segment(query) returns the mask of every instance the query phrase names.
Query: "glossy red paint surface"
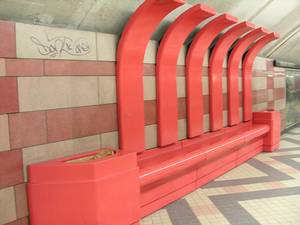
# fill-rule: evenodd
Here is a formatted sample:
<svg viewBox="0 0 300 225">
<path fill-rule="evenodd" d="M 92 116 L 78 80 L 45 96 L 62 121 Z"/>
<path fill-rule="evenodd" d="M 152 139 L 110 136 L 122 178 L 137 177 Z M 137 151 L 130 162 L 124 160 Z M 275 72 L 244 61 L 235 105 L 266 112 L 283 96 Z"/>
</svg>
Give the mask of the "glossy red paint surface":
<svg viewBox="0 0 300 225">
<path fill-rule="evenodd" d="M 243 96 L 244 100 L 243 105 L 243 117 L 244 121 L 248 121 L 252 119 L 252 70 L 254 61 L 258 53 L 270 42 L 279 38 L 279 35 L 275 33 L 271 33 L 264 36 L 254 43 L 248 51 L 245 56 L 242 67 L 243 92 Z"/>
<path fill-rule="evenodd" d="M 195 137 L 201 135 L 203 132 L 203 109 L 202 86 L 202 67 L 205 55 L 207 53 L 208 49 L 212 42 L 221 31 L 227 27 L 237 22 L 237 18 L 234 17 L 228 14 L 224 14 L 217 17 L 204 26 L 196 35 L 193 40 L 189 48 L 186 58 L 186 82 L 187 104 L 187 111 L 188 133 L 188 137 Z"/>
<path fill-rule="evenodd" d="M 227 73 L 228 78 L 227 82 L 228 98 L 228 122 L 230 126 L 236 125 L 240 122 L 239 107 L 239 66 L 242 61 L 242 58 L 248 47 L 255 41 L 262 36 L 267 34 L 269 32 L 263 28 L 257 28 L 247 34 L 238 41 L 230 54 L 227 65 Z"/>
<path fill-rule="evenodd" d="M 117 87 L 118 107 L 120 142 L 120 146 L 123 152 L 138 152 L 143 151 L 145 146 L 144 129 L 144 111 L 143 88 L 143 63 L 145 51 L 152 34 L 155 30 L 155 29 L 164 17 L 173 10 L 183 4 L 184 0 L 165 0 L 161 1 L 155 0 L 147 0 L 136 10 L 129 20 L 123 32 L 118 46 L 117 55 Z"/>
<path fill-rule="evenodd" d="M 223 128 L 222 117 L 222 65 L 228 51 L 237 38 L 253 28 L 253 25 L 245 22 L 237 25 L 227 31 L 218 41 L 210 58 L 210 106 L 212 132 L 202 134 L 203 105 L 202 107 L 202 65 L 205 54 L 216 36 L 225 28 L 237 22 L 236 18 L 226 14 L 219 16 L 207 24 L 196 34 L 188 52 L 186 63 L 187 82 L 188 132 L 189 139 L 177 141 L 176 63 L 181 48 L 188 35 L 200 22 L 215 14 L 214 10 L 202 5 L 194 6 L 177 18 L 167 31 L 160 45 L 157 58 L 159 131 L 159 147 L 145 152 L 144 128 L 143 73 L 143 58 L 147 44 L 156 26 L 170 11 L 183 4 L 181 0 L 146 0 L 133 15 L 126 26 L 118 46 L 117 63 L 117 78 L 120 149 L 116 155 L 100 159 L 72 163 L 67 161 L 94 155 L 97 151 L 50 161 L 29 166 L 28 195 L 31 225 L 59 225 L 63 224 L 82 225 L 138 225 L 141 218 L 159 209 L 214 179 L 264 150 L 273 151 L 278 147 L 280 136 L 280 112 L 261 112 L 251 115 L 248 122 L 239 123 L 235 126 Z M 247 47 L 265 31 L 257 29 L 242 38 L 235 47 L 229 60 L 232 81 L 228 86 L 234 97 L 237 90 L 236 69 Z M 248 88 L 242 93 L 247 105 L 251 99 L 251 72 L 254 59 L 264 45 L 278 36 L 272 33 L 264 36 L 252 45 L 243 63 L 243 78 Z M 236 124 L 236 104 L 233 109 L 232 124 Z M 252 114 L 251 107 L 245 113 Z"/>
<path fill-rule="evenodd" d="M 157 83 L 156 88 L 157 92 L 158 118 L 158 142 L 159 146 L 165 146 L 177 142 L 178 138 L 178 130 L 177 126 L 178 122 L 177 101 L 176 69 L 178 57 L 185 41 L 188 36 L 199 23 L 215 14 L 214 10 L 203 4 L 199 4 L 194 6 L 183 13 L 170 25 L 163 38 L 158 49 L 156 70 L 157 76 Z"/>
<path fill-rule="evenodd" d="M 83 162 L 70 163 L 69 160 L 77 159 L 95 154 L 97 152 L 92 152 L 83 154 L 56 160 L 40 164 L 30 165 L 29 170 L 28 197 L 30 202 L 29 206 L 30 216 L 30 224 L 35 225 L 59 225 L 63 224 L 82 225 L 109 225 L 113 224 L 120 225 L 125 225 L 137 223 L 140 218 L 138 169 L 135 154 L 117 155 L 109 157 L 105 159 L 99 159 Z"/>
<path fill-rule="evenodd" d="M 228 51 L 231 46 L 238 38 L 240 36 L 254 28 L 254 25 L 248 22 L 243 22 L 236 25 L 223 34 L 217 42 L 211 54 L 209 62 L 209 90 L 210 96 L 209 94 L 210 106 L 210 127 L 212 131 L 215 131 L 223 128 L 223 108 L 222 93 L 223 95 L 222 88 L 222 81 L 223 63 Z"/>
</svg>

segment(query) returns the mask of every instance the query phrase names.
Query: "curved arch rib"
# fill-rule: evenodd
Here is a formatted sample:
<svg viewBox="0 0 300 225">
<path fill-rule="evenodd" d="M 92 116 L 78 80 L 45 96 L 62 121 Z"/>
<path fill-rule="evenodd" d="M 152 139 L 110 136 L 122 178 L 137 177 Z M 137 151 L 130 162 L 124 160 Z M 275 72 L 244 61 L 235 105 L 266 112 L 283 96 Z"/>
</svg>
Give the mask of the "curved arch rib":
<svg viewBox="0 0 300 225">
<path fill-rule="evenodd" d="M 243 105 L 243 113 L 244 121 L 248 121 L 252 119 L 252 70 L 254 61 L 258 53 L 270 42 L 275 40 L 279 38 L 279 35 L 276 33 L 270 33 L 261 38 L 252 45 L 246 54 L 243 63 L 242 69 L 243 89 L 243 98 L 244 96 Z"/>
<path fill-rule="evenodd" d="M 176 74 L 177 60 L 184 42 L 188 36 L 198 24 L 209 17 L 215 15 L 215 11 L 207 6 L 202 4 L 200 4 L 192 7 L 179 16 L 170 26 L 166 32 L 162 40 L 158 50 L 156 70 L 157 78 L 157 93 L 158 115 L 158 142 L 159 146 L 165 146 L 177 142 L 178 138 L 178 119 Z"/>
<path fill-rule="evenodd" d="M 202 68 L 204 57 L 208 49 L 212 42 L 221 31 L 227 27 L 237 22 L 237 18 L 234 17 L 228 14 L 222 14 L 211 21 L 207 24 L 197 33 L 192 42 L 189 48 L 186 59 L 186 82 L 187 104 L 187 111 L 188 133 L 189 138 L 195 137 L 201 135 L 203 132 L 203 107 L 202 84 Z"/>
<path fill-rule="evenodd" d="M 248 22 L 243 22 L 234 26 L 221 36 L 213 50 L 210 58 L 209 65 L 209 84 L 210 116 L 210 127 L 212 131 L 215 131 L 223 128 L 223 101 L 222 84 L 222 80 L 223 62 L 225 58 L 230 47 L 238 37 L 245 33 L 254 28 L 254 25 Z"/>
<path fill-rule="evenodd" d="M 167 14 L 176 8 L 184 4 L 185 0 L 146 0 L 134 13 L 129 20 L 123 32 L 118 46 L 117 55 L 117 85 L 118 107 L 119 132 L 120 142 L 120 147 L 123 152 L 138 152 L 143 151 L 145 147 L 144 126 L 144 112 L 143 89 L 143 61 L 146 48 L 152 34 L 157 26 Z"/>
<path fill-rule="evenodd" d="M 256 40 L 262 36 L 270 33 L 266 29 L 262 28 L 257 28 L 247 34 L 237 42 L 232 51 L 229 57 L 227 67 L 227 74 L 228 80 L 227 84 L 228 88 L 228 124 L 231 126 L 238 124 L 240 120 L 239 115 L 239 82 L 238 78 L 239 74 L 239 66 L 243 56 L 249 46 Z"/>
</svg>

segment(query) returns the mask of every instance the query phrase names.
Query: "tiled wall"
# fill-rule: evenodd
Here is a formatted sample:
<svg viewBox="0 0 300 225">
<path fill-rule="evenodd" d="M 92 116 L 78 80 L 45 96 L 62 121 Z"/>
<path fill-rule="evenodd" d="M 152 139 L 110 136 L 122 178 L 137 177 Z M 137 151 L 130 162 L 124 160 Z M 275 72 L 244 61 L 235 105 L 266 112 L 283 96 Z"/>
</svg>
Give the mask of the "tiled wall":
<svg viewBox="0 0 300 225">
<path fill-rule="evenodd" d="M 116 47 L 118 39 L 115 35 L 53 28 L 6 22 L 0 22 L 0 151 L 0 224 L 21 225 L 28 224 L 27 218 L 28 212 L 26 201 L 26 168 L 28 164 L 105 147 L 118 147 L 116 100 L 115 69 Z M 255 111 L 270 109 L 283 110 L 285 105 L 285 84 L 284 71 L 273 67 L 271 61 L 261 58 L 256 59 L 253 83 L 253 104 Z M 155 59 L 158 43 L 152 40 L 148 46 L 145 57 L 144 82 L 146 149 L 155 147 L 157 142 L 156 134 L 155 73 Z M 184 139 L 186 135 L 186 123 L 184 62 L 186 50 L 184 46 L 178 60 L 177 72 L 179 123 L 179 139 Z M 207 72 L 208 58 L 206 57 L 204 66 L 203 89 L 205 109 L 205 130 L 209 131 L 208 94 L 208 79 Z M 227 103 L 226 70 L 224 67 L 223 85 L 224 101 Z M 227 114 L 227 104 L 224 104 L 224 119 Z M 225 118 L 224 127 L 228 123 Z"/>
</svg>

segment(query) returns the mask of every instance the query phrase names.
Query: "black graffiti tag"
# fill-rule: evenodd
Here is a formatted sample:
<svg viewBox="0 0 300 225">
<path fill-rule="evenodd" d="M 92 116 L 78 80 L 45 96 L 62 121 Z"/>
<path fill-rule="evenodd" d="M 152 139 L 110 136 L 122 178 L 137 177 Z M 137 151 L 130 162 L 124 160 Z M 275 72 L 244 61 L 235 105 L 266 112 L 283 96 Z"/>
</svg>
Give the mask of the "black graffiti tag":
<svg viewBox="0 0 300 225">
<path fill-rule="evenodd" d="M 58 36 L 51 38 L 49 38 L 47 34 L 46 37 L 46 41 L 42 41 L 36 37 L 32 36 L 30 37 L 31 41 L 35 44 L 40 54 L 45 56 L 56 57 L 62 56 L 64 54 L 75 56 L 79 56 L 86 55 L 90 52 L 90 47 L 87 41 L 81 38 L 79 39 L 73 40 L 72 38 L 64 36 Z"/>
</svg>

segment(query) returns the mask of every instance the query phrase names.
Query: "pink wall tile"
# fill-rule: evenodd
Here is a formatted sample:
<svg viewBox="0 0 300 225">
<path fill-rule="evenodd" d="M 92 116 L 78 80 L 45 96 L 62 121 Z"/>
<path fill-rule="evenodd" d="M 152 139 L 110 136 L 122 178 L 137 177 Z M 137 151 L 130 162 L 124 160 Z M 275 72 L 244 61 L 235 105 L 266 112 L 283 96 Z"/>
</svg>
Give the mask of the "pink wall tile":
<svg viewBox="0 0 300 225">
<path fill-rule="evenodd" d="M 285 88 L 277 88 L 275 89 L 274 90 L 274 100 L 276 100 L 280 99 L 285 98 Z"/>
<path fill-rule="evenodd" d="M 1 99 L 0 106 L 0 114 L 16 112 L 18 112 L 19 108 L 18 95 L 17 81 L 16 78 L 0 77 L 0 101 Z"/>
<path fill-rule="evenodd" d="M 62 140 L 87 136 L 103 133 L 109 132 L 117 130 L 117 119 L 116 104 L 107 104 L 103 105 L 84 107 L 77 108 L 63 109 L 51 110 L 47 111 L 47 124 L 48 142 L 54 142 Z"/>
<path fill-rule="evenodd" d="M 145 125 L 149 125 L 158 123 L 157 122 L 156 109 L 156 100 L 149 100 L 144 102 L 145 120 Z"/>
<path fill-rule="evenodd" d="M 44 73 L 44 64 L 43 60 L 22 59 L 6 59 L 6 75 L 9 76 L 42 76 Z"/>
<path fill-rule="evenodd" d="M 16 56 L 16 39 L 15 24 L 14 22 L 10 22 L 0 21 L 0 57 L 13 58 L 17 57 Z"/>
<path fill-rule="evenodd" d="M 16 207 L 17 218 L 22 218 L 26 216 L 28 216 L 28 212 L 27 197 L 26 187 L 26 183 L 22 183 L 24 184 L 17 185 L 14 187 L 15 191 L 15 195 Z"/>
<path fill-rule="evenodd" d="M 47 142 L 46 119 L 46 113 L 43 111 L 39 111 L 37 112 L 31 112 L 15 114 L 10 114 L 9 117 L 10 132 L 11 146 L 12 149 L 26 147 L 36 145 L 43 144 Z"/>
<path fill-rule="evenodd" d="M 29 221 L 28 217 L 23 217 L 25 218 L 22 218 L 18 220 L 11 222 L 5 225 L 29 225 Z"/>
<path fill-rule="evenodd" d="M 10 151 L 0 152 L 0 189 L 6 187 L 7 187 L 18 184 L 23 182 L 23 170 L 22 155 L 21 150 L 13 150 L 15 151 Z"/>
<path fill-rule="evenodd" d="M 115 75 L 115 62 L 93 61 L 83 61 L 61 60 L 45 60 L 45 75 L 57 75 L 55 76 L 64 75 L 70 76 L 79 75 Z"/>
<path fill-rule="evenodd" d="M 48 142 L 54 142 L 62 140 L 71 139 L 73 136 L 73 121 L 74 121 L 72 117 L 72 109 L 57 109 L 53 110 L 50 110 L 46 112 L 47 118 L 47 133 L 48 137 L 47 138 Z"/>
<path fill-rule="evenodd" d="M 144 64 L 144 70 L 143 75 L 146 76 L 155 76 L 155 64 Z"/>
</svg>

